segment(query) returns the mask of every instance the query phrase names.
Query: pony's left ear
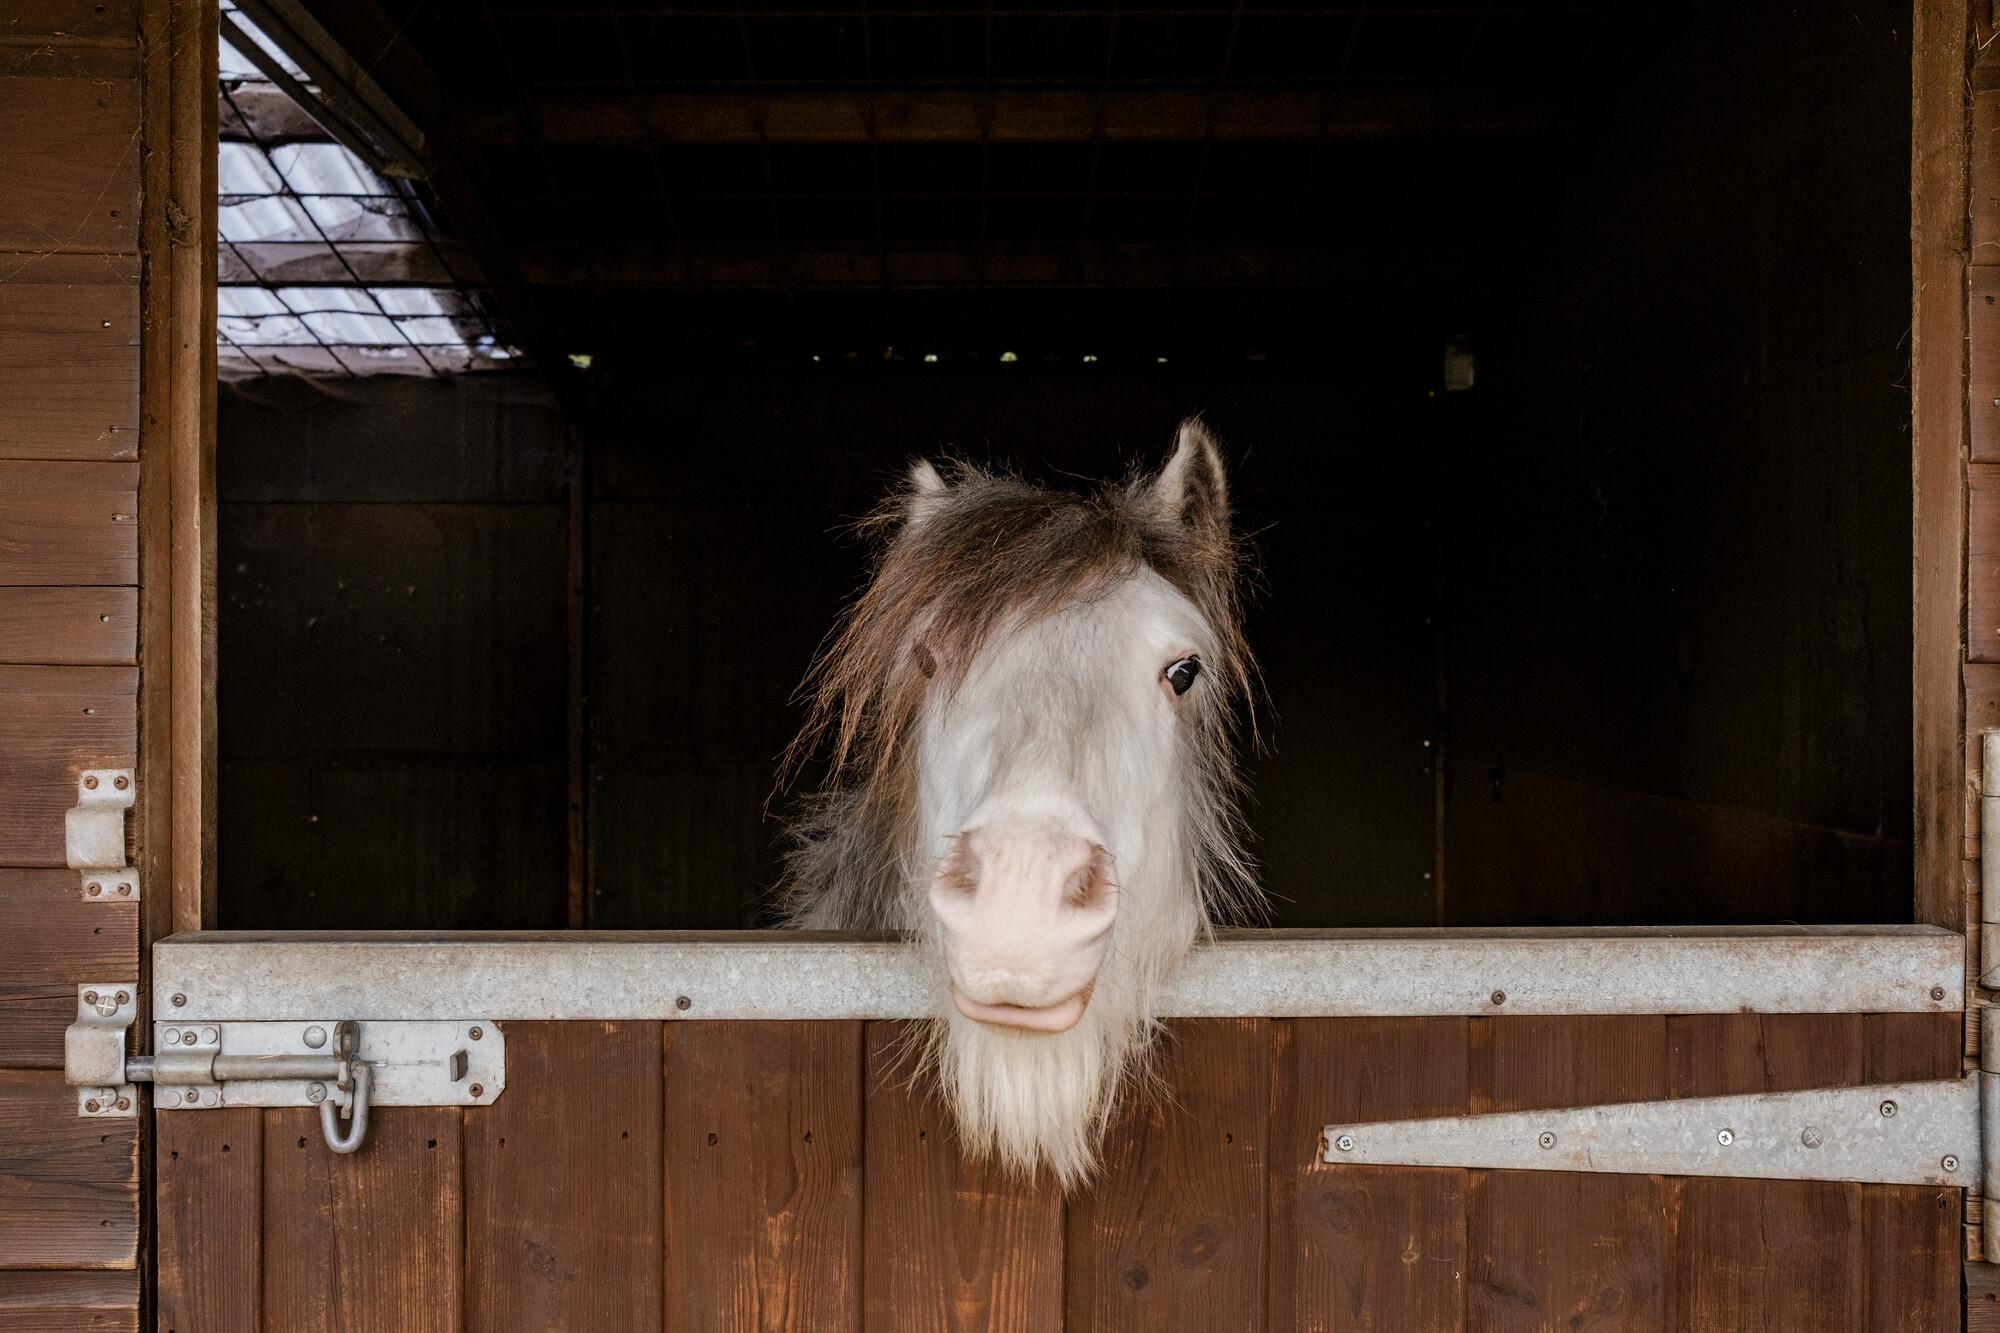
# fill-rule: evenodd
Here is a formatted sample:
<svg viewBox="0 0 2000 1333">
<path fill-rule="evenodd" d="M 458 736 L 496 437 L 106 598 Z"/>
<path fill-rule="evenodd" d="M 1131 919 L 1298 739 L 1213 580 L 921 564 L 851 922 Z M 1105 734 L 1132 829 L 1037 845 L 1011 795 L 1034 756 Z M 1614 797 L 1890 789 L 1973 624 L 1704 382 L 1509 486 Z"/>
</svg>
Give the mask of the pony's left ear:
<svg viewBox="0 0 2000 1333">
<path fill-rule="evenodd" d="M 1226 478 L 1219 449 L 1200 417 L 1191 417 L 1180 423 L 1174 451 L 1158 474 L 1144 485 L 1143 501 L 1160 519 L 1200 531 L 1227 533 L 1231 516 Z"/>
</svg>

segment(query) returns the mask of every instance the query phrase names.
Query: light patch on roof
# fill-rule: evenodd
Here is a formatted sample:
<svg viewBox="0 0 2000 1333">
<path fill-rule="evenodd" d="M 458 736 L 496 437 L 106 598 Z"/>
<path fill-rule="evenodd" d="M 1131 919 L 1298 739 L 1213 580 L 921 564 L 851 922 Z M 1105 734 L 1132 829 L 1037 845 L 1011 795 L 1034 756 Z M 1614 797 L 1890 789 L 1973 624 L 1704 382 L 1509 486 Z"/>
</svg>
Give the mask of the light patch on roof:
<svg viewBox="0 0 2000 1333">
<path fill-rule="evenodd" d="M 340 143 L 281 137 L 259 131 L 273 119 L 257 107 L 283 94 L 225 40 L 220 51 L 225 139 L 219 146 L 220 287 L 218 293 L 218 361 L 225 379 L 272 373 L 321 375 L 440 374 L 517 366 L 520 358 L 496 327 L 478 270 L 461 245 L 438 232 L 424 196 L 407 181 L 391 184 Z M 231 6 L 232 20 L 304 83 L 304 73 Z"/>
</svg>

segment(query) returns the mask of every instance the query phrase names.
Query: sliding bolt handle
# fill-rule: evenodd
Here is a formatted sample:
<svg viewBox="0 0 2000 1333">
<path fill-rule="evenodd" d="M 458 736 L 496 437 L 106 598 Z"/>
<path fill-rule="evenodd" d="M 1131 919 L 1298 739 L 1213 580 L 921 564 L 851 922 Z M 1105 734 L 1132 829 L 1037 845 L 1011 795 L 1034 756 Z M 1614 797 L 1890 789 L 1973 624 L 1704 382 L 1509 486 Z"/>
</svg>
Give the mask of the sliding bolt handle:
<svg viewBox="0 0 2000 1333">
<path fill-rule="evenodd" d="M 369 1108 L 370 1068 L 364 1063 L 355 1063 L 352 1071 L 351 1122 L 345 1135 L 340 1132 L 334 1098 L 318 1102 L 324 1139 L 332 1152 L 339 1154 L 351 1154 L 361 1147 L 367 1133 Z"/>
</svg>

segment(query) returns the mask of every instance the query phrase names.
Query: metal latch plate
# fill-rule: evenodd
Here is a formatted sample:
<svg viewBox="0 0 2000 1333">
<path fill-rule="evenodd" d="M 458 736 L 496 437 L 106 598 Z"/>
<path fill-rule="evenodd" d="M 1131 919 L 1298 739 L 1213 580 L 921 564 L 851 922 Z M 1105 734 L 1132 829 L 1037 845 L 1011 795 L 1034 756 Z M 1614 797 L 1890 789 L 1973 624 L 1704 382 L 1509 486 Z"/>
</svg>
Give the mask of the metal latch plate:
<svg viewBox="0 0 2000 1333">
<path fill-rule="evenodd" d="M 1685 1099 L 1324 1127 L 1321 1158 L 1328 1163 L 1818 1180 L 1977 1187 L 1982 1179 L 1981 1092 L 1976 1076 L 1961 1080 L 1877 1085 L 1753 1095 Z"/>
<path fill-rule="evenodd" d="M 368 1021 L 360 1024 L 358 1059 L 371 1067 L 370 1101 L 377 1106 L 470 1106 L 491 1104 L 505 1088 L 505 1034 L 489 1019 L 454 1021 Z M 226 1056 L 328 1055 L 335 1022 L 206 1022 L 184 1019 L 155 1024 L 155 1049 L 163 1058 L 182 1051 L 211 1052 Z M 203 1086 L 156 1086 L 155 1105 L 169 1109 L 210 1109 L 235 1106 L 312 1107 L 334 1093 L 330 1082 L 299 1079 L 226 1079 Z"/>
</svg>

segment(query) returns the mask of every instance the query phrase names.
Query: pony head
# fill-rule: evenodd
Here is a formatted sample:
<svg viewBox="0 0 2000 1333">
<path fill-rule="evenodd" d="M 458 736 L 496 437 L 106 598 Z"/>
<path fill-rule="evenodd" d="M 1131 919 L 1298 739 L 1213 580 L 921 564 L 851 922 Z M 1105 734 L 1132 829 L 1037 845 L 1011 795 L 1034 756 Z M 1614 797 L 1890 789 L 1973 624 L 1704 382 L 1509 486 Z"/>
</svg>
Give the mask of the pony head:
<svg viewBox="0 0 2000 1333">
<path fill-rule="evenodd" d="M 787 883 L 795 925 L 908 930 L 928 943 L 938 988 L 928 1054 L 968 1146 L 1026 1171 L 1047 1166 L 1067 1187 L 1087 1176 L 1120 1086 L 1152 1036 L 1154 994 L 1212 920 L 1256 903 L 1237 823 L 1234 724 L 1253 669 L 1240 633 L 1239 558 L 1219 451 L 1200 422 L 1187 421 L 1160 471 L 1079 496 L 959 464 L 947 475 L 924 462 L 870 524 L 887 537 L 870 587 L 853 606 L 811 679 L 813 714 L 793 757 L 825 740 L 833 766 L 830 788 L 801 828 Z"/>
</svg>

